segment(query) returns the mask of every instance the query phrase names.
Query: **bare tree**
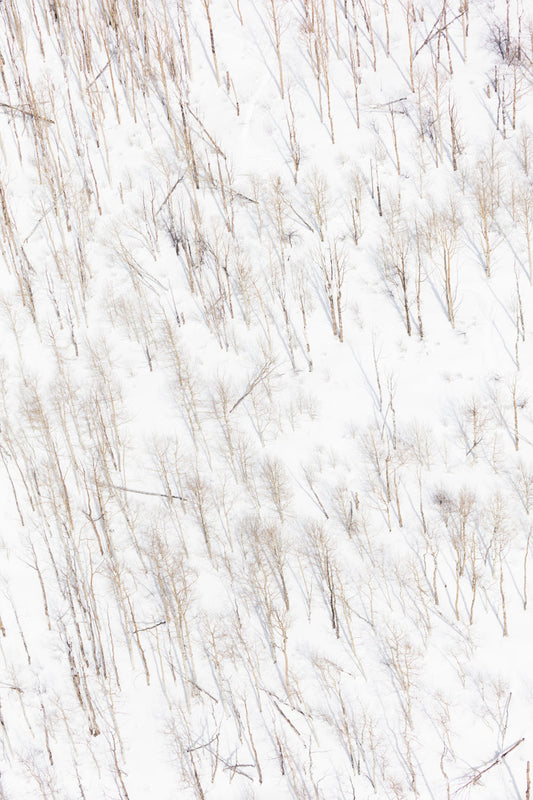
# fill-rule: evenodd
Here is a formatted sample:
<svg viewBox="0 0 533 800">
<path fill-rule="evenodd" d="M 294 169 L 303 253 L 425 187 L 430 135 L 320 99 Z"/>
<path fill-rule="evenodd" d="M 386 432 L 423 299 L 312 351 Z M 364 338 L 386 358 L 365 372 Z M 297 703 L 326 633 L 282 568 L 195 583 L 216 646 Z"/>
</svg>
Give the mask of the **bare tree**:
<svg viewBox="0 0 533 800">
<path fill-rule="evenodd" d="M 411 325 L 409 295 L 408 290 L 410 277 L 409 272 L 409 267 L 411 244 L 411 236 L 400 220 L 398 224 L 390 217 L 389 222 L 389 238 L 383 242 L 383 252 L 386 278 L 399 288 L 405 319 L 407 334 L 411 336 Z"/>
<path fill-rule="evenodd" d="M 217 56 L 216 51 L 214 34 L 211 13 L 210 0 L 202 0 L 203 6 L 205 11 L 209 29 L 210 47 L 213 58 L 213 61 L 217 83 L 220 86 L 220 79 Z"/>
<path fill-rule="evenodd" d="M 274 41 L 278 65 L 279 80 L 281 96 L 283 100 L 285 94 L 284 85 L 282 61 L 281 48 L 281 41 L 282 21 L 280 18 L 280 10 L 282 7 L 282 2 L 279 0 L 267 0 L 268 10 L 274 36 Z"/>
<path fill-rule="evenodd" d="M 334 336 L 339 338 L 340 343 L 344 341 L 344 333 L 342 311 L 342 289 L 344 281 L 346 268 L 346 258 L 336 241 L 333 244 L 329 242 L 327 254 L 322 250 L 320 251 L 319 262 L 325 290 L 328 301 L 331 319 L 332 328 Z"/>
</svg>

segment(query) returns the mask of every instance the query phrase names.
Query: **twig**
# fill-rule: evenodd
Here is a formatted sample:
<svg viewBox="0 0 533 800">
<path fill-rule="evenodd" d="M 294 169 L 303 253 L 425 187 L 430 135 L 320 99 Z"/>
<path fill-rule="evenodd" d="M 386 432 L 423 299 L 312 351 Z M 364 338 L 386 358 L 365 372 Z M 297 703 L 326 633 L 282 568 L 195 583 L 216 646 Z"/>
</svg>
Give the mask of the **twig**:
<svg viewBox="0 0 533 800">
<path fill-rule="evenodd" d="M 110 487 L 126 492 L 135 493 L 143 495 L 153 496 L 160 497 L 168 499 L 176 500 L 185 501 L 185 498 L 176 495 L 163 493 L 132 489 L 117 485 L 111 484 Z"/>
<path fill-rule="evenodd" d="M 253 199 L 242 193 L 234 190 L 230 189 L 231 193 L 234 197 L 237 197 L 251 203 L 258 205 L 258 201 Z"/>
<path fill-rule="evenodd" d="M 106 65 L 102 68 L 93 80 L 87 85 L 86 89 L 88 89 L 94 84 L 110 65 L 110 61 L 108 61 Z"/>
<path fill-rule="evenodd" d="M 384 109 L 385 111 L 389 111 L 392 104 L 398 103 L 403 101 L 407 99 L 407 96 L 405 96 L 397 99 L 388 101 L 385 103 L 376 104 L 372 106 L 372 110 Z M 400 113 L 405 113 L 404 111 Z"/>
<path fill-rule="evenodd" d="M 308 718 L 308 715 L 303 711 L 297 707 L 292 704 L 281 698 L 276 694 L 274 692 L 263 687 L 259 687 L 261 691 L 265 692 L 268 696 L 275 699 L 279 703 L 288 706 L 291 710 L 296 712 L 303 716 L 304 718 Z"/>
<path fill-rule="evenodd" d="M 314 232 L 314 230 L 310 224 L 296 211 L 292 204 L 288 203 L 291 209 L 296 216 L 306 227 L 309 231 Z"/>
<path fill-rule="evenodd" d="M 224 153 L 216 143 L 212 136 L 209 133 L 202 122 L 192 111 L 189 104 L 187 104 L 187 109 L 193 118 L 197 121 L 213 146 L 218 153 L 226 160 L 227 158 Z"/>
<path fill-rule="evenodd" d="M 474 442 L 471 448 L 466 452 L 466 456 L 467 456 L 482 442 L 483 438 L 482 436 L 479 440 L 474 441 Z"/>
<path fill-rule="evenodd" d="M 201 687 L 196 683 L 190 679 L 186 680 L 199 691 L 205 694 L 216 703 L 219 703 L 218 699 L 211 694 L 206 690 Z"/>
<path fill-rule="evenodd" d="M 301 734 L 295 726 L 287 716 L 282 710 L 276 701 L 273 701 L 273 704 L 278 711 L 285 720 L 289 725 L 296 733 L 297 735 L 301 736 Z"/>
<path fill-rule="evenodd" d="M 310 473 L 306 470 L 303 470 L 309 487 L 319 507 L 323 513 L 326 519 L 329 519 L 329 516 L 314 487 Z"/>
<path fill-rule="evenodd" d="M 37 229 L 42 222 L 50 211 L 54 210 L 57 201 L 62 195 L 66 191 L 64 186 L 58 193 L 55 198 L 55 202 L 50 205 L 45 211 L 41 204 L 42 215 L 36 223 L 30 232 L 23 241 L 23 244 L 26 244 L 29 239 Z"/>
<path fill-rule="evenodd" d="M 150 626 L 136 629 L 132 632 L 135 634 L 153 629 L 166 624 L 166 620 L 164 620 Z"/>
<path fill-rule="evenodd" d="M 437 19 L 430 32 L 424 41 L 414 54 L 413 61 L 419 53 L 429 42 L 433 38 L 448 28 L 451 24 L 464 15 L 465 11 L 463 10 L 458 13 L 454 18 L 441 27 L 434 31 L 435 26 L 439 23 L 442 17 L 442 11 Z"/>
<path fill-rule="evenodd" d="M 162 284 L 159 280 L 142 268 L 130 254 L 120 238 L 121 237 L 117 237 L 121 247 L 117 248 L 117 252 L 123 259 L 128 268 L 137 275 L 140 280 L 149 288 L 157 293 L 157 287 L 163 291 L 167 291 L 167 287 Z"/>
<path fill-rule="evenodd" d="M 24 690 L 19 687 L 18 686 L 4 683 L 0 684 L 3 688 L 11 689 L 20 693 L 24 693 Z"/>
<path fill-rule="evenodd" d="M 224 767 L 225 770 L 232 770 L 233 775 L 238 774 L 247 778 L 253 782 L 253 777 L 242 771 L 237 767 L 254 767 L 256 764 L 250 765 L 242 765 L 238 764 L 232 765 L 227 763 Z"/>
<path fill-rule="evenodd" d="M 215 734 L 209 742 L 193 747 L 187 748 L 186 751 L 188 753 L 193 752 L 200 749 L 206 748 L 216 740 L 219 734 Z"/>
<path fill-rule="evenodd" d="M 524 741 L 526 737 L 523 737 L 500 754 L 486 767 L 484 769 L 475 771 L 475 775 L 456 791 L 461 791 L 471 785 L 476 783 L 480 780 L 481 776 L 490 770 L 495 766 L 501 763 L 504 758 L 508 755 Z"/>
<path fill-rule="evenodd" d="M 183 174 L 174 184 L 167 194 L 163 201 L 155 213 L 155 216 L 157 216 L 168 201 L 174 191 L 183 179 L 185 174 Z"/>
<path fill-rule="evenodd" d="M 51 124 L 55 124 L 55 121 L 51 119 L 43 117 L 31 111 L 28 111 L 12 105 L 0 102 L 0 107 L 11 110 L 26 116 L 32 117 L 34 119 Z"/>
<path fill-rule="evenodd" d="M 262 367 L 259 372 L 253 380 L 249 383 L 247 388 L 245 392 L 239 398 L 234 404 L 229 411 L 230 415 L 238 406 L 254 389 L 260 382 L 266 378 L 273 366 L 270 361 L 267 361 Z"/>
</svg>

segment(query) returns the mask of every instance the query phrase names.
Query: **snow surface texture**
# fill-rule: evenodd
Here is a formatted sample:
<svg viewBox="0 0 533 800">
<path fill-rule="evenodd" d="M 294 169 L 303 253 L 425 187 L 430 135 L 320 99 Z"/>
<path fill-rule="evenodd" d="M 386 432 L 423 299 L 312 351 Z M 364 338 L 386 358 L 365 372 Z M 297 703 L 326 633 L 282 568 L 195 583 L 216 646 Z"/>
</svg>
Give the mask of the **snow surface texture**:
<svg viewBox="0 0 533 800">
<path fill-rule="evenodd" d="M 531 610 L 528 603 L 533 498 L 532 333 L 533 20 L 527 1 L 273 0 L 4 0 L 0 6 L 1 455 L 0 797 L 95 800 L 432 798 L 528 799 L 533 709 Z"/>
</svg>

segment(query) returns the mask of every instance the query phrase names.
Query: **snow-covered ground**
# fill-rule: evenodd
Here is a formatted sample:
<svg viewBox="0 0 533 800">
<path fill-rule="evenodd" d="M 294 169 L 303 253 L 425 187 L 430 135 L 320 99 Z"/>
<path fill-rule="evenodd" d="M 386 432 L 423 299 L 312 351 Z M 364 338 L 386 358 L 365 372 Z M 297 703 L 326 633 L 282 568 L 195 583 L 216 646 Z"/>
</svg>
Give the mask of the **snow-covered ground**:
<svg viewBox="0 0 533 800">
<path fill-rule="evenodd" d="M 533 716 L 531 573 L 533 498 L 533 103 L 533 15 L 526 0 L 174 0 L 5 0 L 0 6 L 0 483 L 3 521 L 0 530 L 0 799 L 159 800 L 357 800 L 394 798 L 528 800 Z"/>
</svg>

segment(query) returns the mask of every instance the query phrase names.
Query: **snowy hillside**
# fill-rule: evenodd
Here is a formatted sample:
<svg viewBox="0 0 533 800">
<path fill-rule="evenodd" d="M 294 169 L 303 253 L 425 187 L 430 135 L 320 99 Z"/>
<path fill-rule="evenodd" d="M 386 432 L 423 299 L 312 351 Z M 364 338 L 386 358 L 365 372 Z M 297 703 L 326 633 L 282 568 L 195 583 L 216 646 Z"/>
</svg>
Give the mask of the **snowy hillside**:
<svg viewBox="0 0 533 800">
<path fill-rule="evenodd" d="M 5 0 L 0 6 L 0 492 L 0 800 L 352 800 L 427 799 L 530 800 L 529 764 L 533 754 L 532 522 L 533 517 L 533 12 L 524 0 L 79 0 Z"/>
</svg>

